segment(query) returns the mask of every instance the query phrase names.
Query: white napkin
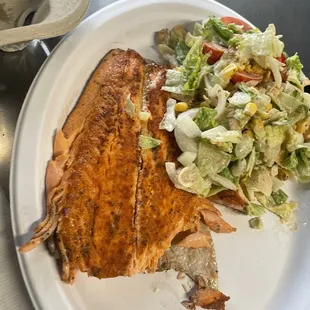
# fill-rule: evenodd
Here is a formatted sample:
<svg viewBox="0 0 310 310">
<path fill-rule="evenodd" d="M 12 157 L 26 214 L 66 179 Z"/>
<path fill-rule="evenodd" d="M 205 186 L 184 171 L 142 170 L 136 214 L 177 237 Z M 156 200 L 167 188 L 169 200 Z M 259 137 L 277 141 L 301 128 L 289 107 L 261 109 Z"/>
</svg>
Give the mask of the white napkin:
<svg viewBox="0 0 310 310">
<path fill-rule="evenodd" d="M 2 188 L 0 186 L 0 310 L 34 310 L 22 278 L 17 258 L 11 225 L 9 205 Z"/>
</svg>

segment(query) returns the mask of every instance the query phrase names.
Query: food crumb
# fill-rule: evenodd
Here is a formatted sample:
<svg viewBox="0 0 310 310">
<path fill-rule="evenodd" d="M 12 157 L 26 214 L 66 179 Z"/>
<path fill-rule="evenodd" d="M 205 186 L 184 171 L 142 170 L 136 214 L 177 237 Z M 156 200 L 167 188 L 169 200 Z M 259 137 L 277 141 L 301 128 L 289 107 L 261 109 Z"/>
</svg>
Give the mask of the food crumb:
<svg viewBox="0 0 310 310">
<path fill-rule="evenodd" d="M 183 272 L 179 272 L 177 276 L 177 279 L 180 280 L 184 279 L 185 278 L 185 274 Z"/>
<path fill-rule="evenodd" d="M 159 288 L 157 288 L 157 287 L 153 289 L 154 294 L 155 293 L 160 291 Z"/>
</svg>

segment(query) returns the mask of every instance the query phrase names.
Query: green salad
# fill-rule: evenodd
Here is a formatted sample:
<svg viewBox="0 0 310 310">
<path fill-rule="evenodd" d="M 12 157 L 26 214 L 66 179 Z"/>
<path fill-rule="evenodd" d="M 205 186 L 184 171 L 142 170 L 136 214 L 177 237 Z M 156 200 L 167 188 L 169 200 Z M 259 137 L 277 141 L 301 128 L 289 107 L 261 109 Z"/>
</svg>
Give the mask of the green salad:
<svg viewBox="0 0 310 310">
<path fill-rule="evenodd" d="M 292 219 L 296 205 L 281 188 L 286 180 L 305 183 L 310 182 L 310 134 L 308 133 L 310 100 L 310 95 L 304 92 L 304 87 L 310 83 L 302 71 L 303 66 L 298 55 L 288 56 L 284 51 L 284 45 L 273 24 L 270 24 L 264 32 L 252 27 L 243 21 L 230 17 L 219 18 L 211 17 L 201 23 L 196 23 L 192 32 L 188 32 L 181 26 L 176 26 L 170 30 L 164 29 L 157 33 L 157 48 L 161 55 L 169 64 L 165 85 L 161 88 L 170 93 L 170 98 L 167 102 L 167 109 L 159 128 L 173 133 L 182 153 L 177 162 L 166 162 L 166 169 L 170 178 L 177 188 L 208 198 L 225 190 L 237 191 L 246 198 L 248 214 L 259 218 L 267 209 L 276 214 L 285 221 Z"/>
</svg>

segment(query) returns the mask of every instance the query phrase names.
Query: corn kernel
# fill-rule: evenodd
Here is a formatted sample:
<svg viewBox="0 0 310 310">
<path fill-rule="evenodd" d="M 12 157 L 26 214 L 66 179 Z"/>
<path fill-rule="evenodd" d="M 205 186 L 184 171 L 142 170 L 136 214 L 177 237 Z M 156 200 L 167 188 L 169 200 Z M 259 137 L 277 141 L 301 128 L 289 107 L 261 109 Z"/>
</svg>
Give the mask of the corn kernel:
<svg viewBox="0 0 310 310">
<path fill-rule="evenodd" d="M 254 129 L 257 130 L 263 130 L 264 128 L 264 124 L 262 119 L 255 119 L 255 117 L 252 121 Z"/>
<path fill-rule="evenodd" d="M 252 67 L 252 73 L 258 74 L 262 74 L 264 73 L 264 69 L 262 67 L 255 63 Z"/>
<path fill-rule="evenodd" d="M 249 103 L 245 106 L 244 113 L 246 115 L 251 117 L 257 112 L 257 108 L 258 109 L 256 104 L 251 102 Z"/>
<path fill-rule="evenodd" d="M 270 103 L 268 104 L 266 104 L 265 107 L 266 112 L 269 112 L 273 107 L 274 106 Z"/>
<path fill-rule="evenodd" d="M 175 111 L 178 112 L 183 112 L 187 110 L 188 110 L 188 104 L 185 102 L 178 102 L 175 106 Z"/>
<path fill-rule="evenodd" d="M 298 122 L 296 125 L 296 130 L 297 132 L 302 134 L 306 131 L 307 127 L 308 123 L 307 125 L 307 120 L 303 120 L 305 121 Z"/>
<path fill-rule="evenodd" d="M 231 78 L 231 76 L 235 74 L 238 70 L 238 66 L 235 64 L 230 64 L 224 68 L 221 72 L 221 74 L 220 72 L 221 77 L 226 78 Z"/>
<path fill-rule="evenodd" d="M 252 73 L 252 66 L 249 64 L 248 63 L 245 67 L 245 71 L 249 73 Z"/>
</svg>

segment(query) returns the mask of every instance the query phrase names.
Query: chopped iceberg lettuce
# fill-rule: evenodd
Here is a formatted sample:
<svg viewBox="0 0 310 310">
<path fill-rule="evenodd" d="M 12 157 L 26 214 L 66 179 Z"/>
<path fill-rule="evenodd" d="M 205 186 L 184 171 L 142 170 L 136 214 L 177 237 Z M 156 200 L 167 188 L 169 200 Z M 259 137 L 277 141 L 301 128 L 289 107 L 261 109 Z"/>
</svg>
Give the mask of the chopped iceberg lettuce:
<svg viewBox="0 0 310 310">
<path fill-rule="evenodd" d="M 261 205 L 257 203 L 253 203 L 251 202 L 247 205 L 246 210 L 247 208 L 247 214 L 251 216 L 260 216 L 264 214 L 265 212 L 265 208 Z"/>
<path fill-rule="evenodd" d="M 249 224 L 252 229 L 262 229 L 263 227 L 263 223 L 260 217 L 253 217 L 255 218 L 251 218 L 249 221 Z"/>
<path fill-rule="evenodd" d="M 218 173 L 228 166 L 231 159 L 230 155 L 222 151 L 216 146 L 206 141 L 200 141 L 198 149 L 197 162 L 197 166 L 199 169 L 202 176 L 205 177 L 209 175 Z"/>
<path fill-rule="evenodd" d="M 259 192 L 264 194 L 269 197 L 271 195 L 272 191 L 272 179 L 268 170 L 265 166 L 260 166 L 255 168 L 252 172 L 251 176 L 247 178 L 244 182 L 246 189 L 249 194 L 250 195 L 256 193 L 254 192 Z M 254 199 L 249 199 L 252 200 Z"/>
<path fill-rule="evenodd" d="M 264 32 L 251 33 L 247 32 L 242 34 L 243 39 L 239 43 L 237 48 L 239 53 L 239 57 L 242 61 L 246 63 L 249 59 L 253 59 L 257 60 L 259 64 L 263 67 L 268 67 L 267 60 L 266 58 L 269 56 L 276 58 L 281 56 L 284 46 L 283 42 L 280 41 L 280 36 L 276 36 L 276 30 L 274 25 L 270 24 Z"/>
<path fill-rule="evenodd" d="M 150 137 L 151 136 L 140 135 L 139 140 L 139 145 L 141 148 L 142 149 L 147 149 L 154 148 L 161 145 L 162 142 L 160 140 Z"/>
<path fill-rule="evenodd" d="M 163 129 L 168 131 L 171 132 L 174 130 L 176 121 L 176 117 L 175 110 L 176 100 L 170 98 L 167 100 L 166 107 L 167 105 L 166 112 L 159 126 L 159 129 Z"/>
<path fill-rule="evenodd" d="M 201 138 L 205 139 L 209 139 L 210 141 L 215 143 L 220 142 L 225 142 L 238 143 L 241 141 L 242 135 L 240 131 L 234 130 L 228 130 L 224 127 L 222 126 L 218 126 L 201 133 Z"/>
<path fill-rule="evenodd" d="M 302 72 L 303 66 L 300 61 L 298 54 L 296 52 L 296 54 L 286 59 L 287 71 L 288 74 L 287 79 L 288 81 L 299 88 L 301 88 L 303 87 L 302 83 L 302 79 L 301 81 L 303 75 Z"/>
<path fill-rule="evenodd" d="M 266 147 L 264 155 L 264 160 L 267 166 L 270 167 L 274 164 L 275 160 L 281 149 L 281 146 L 284 140 L 285 136 L 285 126 L 271 126 L 269 125 L 265 127 L 266 137 Z"/>
<path fill-rule="evenodd" d="M 181 170 L 178 176 L 178 182 L 183 186 L 193 191 L 197 194 L 201 196 L 206 197 L 208 194 L 210 190 L 212 184 L 210 180 L 202 178 L 202 177 L 199 170 L 196 165 L 193 163 L 188 166 L 182 169 Z"/>
<path fill-rule="evenodd" d="M 131 99 L 131 94 L 127 94 L 129 95 L 126 98 L 126 102 L 125 111 L 131 118 L 134 115 L 135 111 L 135 106 Z"/>
<path fill-rule="evenodd" d="M 234 151 L 236 158 L 241 159 L 243 159 L 252 152 L 253 146 L 253 138 L 245 134 L 243 136 L 242 134 L 242 139 L 236 145 Z"/>
<path fill-rule="evenodd" d="M 206 107 L 201 107 L 198 112 L 195 119 L 194 120 L 200 129 L 200 130 L 204 131 L 215 127 L 219 124 L 218 123 L 215 119 L 217 112 L 213 109 Z"/>
<path fill-rule="evenodd" d="M 288 195 L 282 190 L 281 189 L 277 190 L 278 191 L 272 193 L 271 195 L 274 200 L 277 206 L 278 205 L 279 205 L 287 202 L 288 198 Z"/>
</svg>

